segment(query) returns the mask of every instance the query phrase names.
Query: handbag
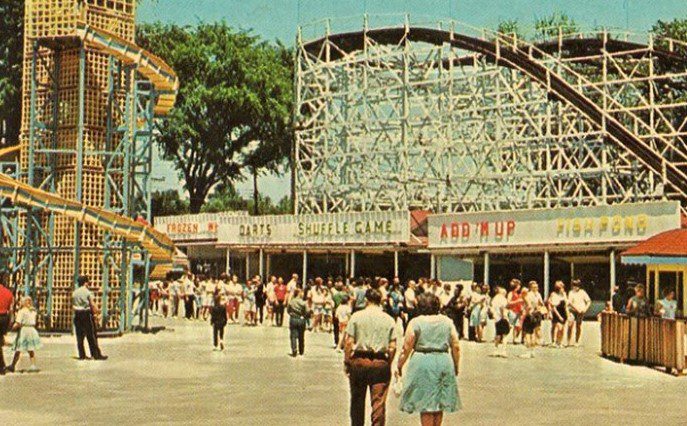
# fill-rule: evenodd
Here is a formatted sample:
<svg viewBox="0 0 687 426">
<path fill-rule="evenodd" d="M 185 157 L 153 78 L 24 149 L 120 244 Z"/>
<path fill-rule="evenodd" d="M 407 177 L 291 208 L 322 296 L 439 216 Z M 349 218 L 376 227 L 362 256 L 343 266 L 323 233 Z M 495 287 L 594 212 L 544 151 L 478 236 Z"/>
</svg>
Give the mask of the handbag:
<svg viewBox="0 0 687 426">
<path fill-rule="evenodd" d="M 403 380 L 401 376 L 395 375 L 394 375 L 391 386 L 392 390 L 396 397 L 400 397 L 402 393 L 403 389 Z"/>
</svg>

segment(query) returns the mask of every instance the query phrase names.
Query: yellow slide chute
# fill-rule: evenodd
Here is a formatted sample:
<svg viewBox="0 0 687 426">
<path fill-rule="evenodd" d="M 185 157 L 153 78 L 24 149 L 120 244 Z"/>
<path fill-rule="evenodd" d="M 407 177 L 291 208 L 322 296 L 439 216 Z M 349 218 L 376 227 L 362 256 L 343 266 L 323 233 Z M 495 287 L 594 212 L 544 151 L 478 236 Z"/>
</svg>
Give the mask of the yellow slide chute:
<svg viewBox="0 0 687 426">
<path fill-rule="evenodd" d="M 178 79 L 174 71 L 161 59 L 140 47 L 113 34 L 90 27 L 84 23 L 78 23 L 76 31 L 77 37 L 128 65 L 135 65 L 137 71 L 154 85 L 159 95 L 155 109 L 155 114 L 161 116 L 167 115 L 174 105 L 179 85 Z"/>
<path fill-rule="evenodd" d="M 70 218 L 81 223 L 94 225 L 121 237 L 128 242 L 138 244 L 148 252 L 153 263 L 171 265 L 175 251 L 174 245 L 170 238 L 148 225 L 100 208 L 89 206 L 33 187 L 0 173 L 0 198 L 7 198 L 16 205 L 28 208 L 37 208 Z M 92 28 L 81 22 L 77 27 L 75 35 L 83 41 L 120 60 L 125 64 L 134 65 L 137 71 L 153 84 L 158 95 L 154 113 L 159 116 L 166 115 L 174 105 L 179 84 L 177 76 L 171 68 L 160 59 L 143 49 L 112 34 Z M 18 145 L 0 149 L 0 158 L 19 155 L 20 149 Z"/>
</svg>

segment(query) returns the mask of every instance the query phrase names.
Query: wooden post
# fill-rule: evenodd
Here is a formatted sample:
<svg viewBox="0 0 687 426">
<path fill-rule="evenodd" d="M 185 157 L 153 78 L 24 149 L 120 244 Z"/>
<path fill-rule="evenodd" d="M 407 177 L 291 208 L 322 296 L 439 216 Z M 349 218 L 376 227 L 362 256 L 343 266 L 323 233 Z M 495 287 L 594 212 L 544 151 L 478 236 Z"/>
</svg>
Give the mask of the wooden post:
<svg viewBox="0 0 687 426">
<path fill-rule="evenodd" d="M 485 252 L 484 255 L 484 262 L 483 279 L 485 284 L 489 284 L 490 274 L 490 257 L 489 252 Z"/>
<path fill-rule="evenodd" d="M 395 250 L 394 253 L 394 276 L 397 277 L 399 276 L 399 254 L 398 250 Z"/>
<path fill-rule="evenodd" d="M 609 265 L 610 269 L 609 273 L 610 289 L 609 296 L 609 301 L 613 301 L 612 300 L 616 283 L 616 267 L 615 254 L 615 250 L 611 249 L 610 254 Z"/>
<path fill-rule="evenodd" d="M 263 280 L 264 276 L 263 272 L 264 270 L 264 251 L 261 247 L 259 250 L 259 267 L 258 274 Z"/>
<path fill-rule="evenodd" d="M 436 259 L 434 254 L 432 253 L 430 256 L 430 279 L 435 279 L 436 277 L 436 273 L 435 275 L 436 269 Z"/>
<path fill-rule="evenodd" d="M 307 270 L 308 254 L 306 250 L 303 250 L 302 272 L 302 281 L 304 287 L 307 280 Z"/>
<path fill-rule="evenodd" d="M 230 248 L 227 247 L 225 256 L 226 260 L 225 272 L 228 276 L 231 272 L 231 257 Z"/>
<path fill-rule="evenodd" d="M 246 271 L 245 272 L 245 278 L 246 280 L 250 279 L 250 252 L 246 252 L 245 267 Z"/>
<path fill-rule="evenodd" d="M 548 298 L 550 289 L 550 257 L 547 249 L 544 253 L 544 281 L 543 285 L 544 289 L 544 299 Z"/>
</svg>

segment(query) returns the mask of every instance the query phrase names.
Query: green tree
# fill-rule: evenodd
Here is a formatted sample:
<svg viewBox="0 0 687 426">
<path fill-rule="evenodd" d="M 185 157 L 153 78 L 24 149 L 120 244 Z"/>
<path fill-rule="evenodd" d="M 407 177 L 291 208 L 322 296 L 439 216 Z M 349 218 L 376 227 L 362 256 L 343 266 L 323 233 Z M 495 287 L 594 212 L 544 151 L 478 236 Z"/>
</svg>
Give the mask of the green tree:
<svg viewBox="0 0 687 426">
<path fill-rule="evenodd" d="M 683 18 L 676 18 L 671 21 L 666 21 L 658 20 L 652 27 L 652 33 L 658 36 L 656 43 L 663 48 L 669 48 L 668 43 L 663 38 L 673 39 L 687 43 L 687 19 Z M 687 53 L 687 49 L 683 46 L 676 44 L 675 48 L 682 53 Z"/>
<path fill-rule="evenodd" d="M 270 197 L 258 193 L 258 206 L 256 210 L 254 198 L 248 199 L 243 198 L 233 186 L 221 184 L 208 196 L 207 202 L 201 207 L 201 212 L 213 213 L 227 211 L 247 211 L 254 215 L 254 211 L 258 211 L 262 214 L 292 214 L 292 208 L 291 198 L 287 196 L 284 197 L 275 205 Z"/>
<path fill-rule="evenodd" d="M 245 211 L 249 209 L 248 201 L 242 198 L 233 185 L 228 185 L 220 184 L 215 188 L 214 192 L 209 195 L 207 201 L 201 208 L 201 212 L 208 213 L 213 213 L 227 211 Z"/>
<path fill-rule="evenodd" d="M 24 0 L 1 0 L 0 5 L 0 145 L 17 145 L 21 123 L 21 93 L 23 49 L 23 32 Z"/>
<path fill-rule="evenodd" d="M 257 215 L 261 213 L 259 198 L 258 177 L 266 173 L 281 175 L 282 167 L 290 157 L 290 153 L 293 142 L 293 133 L 291 124 L 293 72 L 294 68 L 292 52 L 279 43 L 272 52 L 284 66 L 274 71 L 281 73 L 277 78 L 273 79 L 270 83 L 275 85 L 271 91 L 280 97 L 270 100 L 270 106 L 264 111 L 268 114 L 261 121 L 259 125 L 260 131 L 260 143 L 256 144 L 253 150 L 247 155 L 244 163 L 253 183 L 253 195 L 252 214 Z"/>
<path fill-rule="evenodd" d="M 189 213 L 189 204 L 187 200 L 181 198 L 177 190 L 171 189 L 173 190 L 159 191 L 153 192 L 151 196 L 151 211 L 153 219 L 162 216 L 179 215 Z"/>
<path fill-rule="evenodd" d="M 275 214 L 293 214 L 293 206 L 292 199 L 289 195 L 285 196 L 279 201 L 275 207 Z"/>
<path fill-rule="evenodd" d="M 514 19 L 509 19 L 500 21 L 497 27 L 497 32 L 502 34 L 511 36 L 516 35 L 519 39 L 523 37 L 522 36 L 518 20 Z"/>
<path fill-rule="evenodd" d="M 265 143 L 273 140 L 287 143 L 288 137 L 275 137 L 289 120 L 291 92 L 291 68 L 278 49 L 246 31 L 236 31 L 222 22 L 189 27 L 183 27 L 172 24 L 145 24 L 138 27 L 138 43 L 162 58 L 176 71 L 181 83 L 175 108 L 161 126 L 160 144 L 164 158 L 173 162 L 189 195 L 189 208 L 192 213 L 198 213 L 210 193 L 219 183 L 230 185 L 241 179 L 247 159 Z"/>
<path fill-rule="evenodd" d="M 535 19 L 535 38 L 540 39 L 546 39 L 558 37 L 559 33 L 568 34 L 579 32 L 579 25 L 570 17 L 563 13 L 556 12 L 551 15 Z"/>
</svg>

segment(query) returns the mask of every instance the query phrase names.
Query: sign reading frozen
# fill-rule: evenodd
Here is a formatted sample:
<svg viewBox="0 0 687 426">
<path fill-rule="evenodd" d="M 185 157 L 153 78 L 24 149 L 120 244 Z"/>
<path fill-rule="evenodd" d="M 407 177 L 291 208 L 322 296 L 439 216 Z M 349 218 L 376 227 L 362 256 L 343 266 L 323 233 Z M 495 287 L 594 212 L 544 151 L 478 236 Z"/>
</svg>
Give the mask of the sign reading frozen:
<svg viewBox="0 0 687 426">
<path fill-rule="evenodd" d="M 671 201 L 633 204 L 553 209 L 542 209 L 477 213 L 447 214 L 431 215 L 429 221 L 429 248 L 471 247 L 571 243 L 618 242 L 639 241 L 664 231 L 680 227 L 679 203 Z"/>
<path fill-rule="evenodd" d="M 410 238 L 410 218 L 408 212 L 363 212 L 361 213 L 342 213 L 240 217 L 232 218 L 219 225 L 218 236 L 218 243 L 223 244 L 315 244 L 348 243 L 394 243 L 407 242 Z"/>
<path fill-rule="evenodd" d="M 226 222 L 228 218 L 243 217 L 247 217 L 247 212 L 243 211 L 236 212 L 206 213 L 159 217 L 155 219 L 155 229 L 156 229 L 166 234 L 175 241 L 210 239 L 217 239 L 217 231 L 219 225 Z"/>
</svg>

